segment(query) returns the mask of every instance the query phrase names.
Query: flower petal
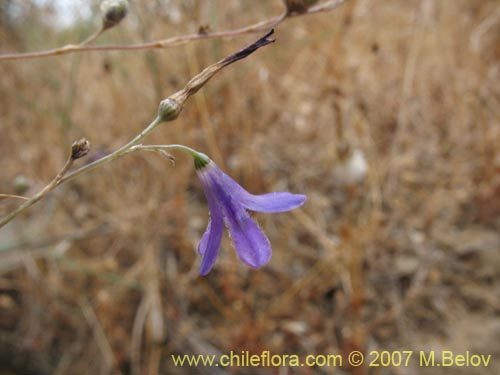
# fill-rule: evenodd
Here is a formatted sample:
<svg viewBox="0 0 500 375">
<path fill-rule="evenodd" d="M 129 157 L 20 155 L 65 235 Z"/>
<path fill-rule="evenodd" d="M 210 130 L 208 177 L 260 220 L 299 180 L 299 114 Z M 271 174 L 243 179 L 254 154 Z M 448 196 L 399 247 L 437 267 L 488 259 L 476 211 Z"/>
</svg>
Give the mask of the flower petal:
<svg viewBox="0 0 500 375">
<path fill-rule="evenodd" d="M 250 216 L 245 211 L 245 217 L 239 217 L 236 221 L 234 216 L 228 216 L 226 222 L 228 226 L 235 248 L 237 254 L 240 259 L 249 266 L 253 268 L 258 268 L 268 263 L 271 257 L 272 253 L 270 242 L 265 234 Z M 245 210 L 242 206 L 241 210 Z"/>
<path fill-rule="evenodd" d="M 272 253 L 270 244 L 267 237 L 256 223 L 251 218 L 243 206 L 229 190 L 217 176 L 211 176 L 211 180 L 215 195 L 222 211 L 238 256 L 242 261 L 251 267 L 258 268 L 269 262 Z"/>
<path fill-rule="evenodd" d="M 303 195 L 293 194 L 287 192 L 273 193 L 261 195 L 254 195 L 249 193 L 235 181 L 221 170 L 214 162 L 210 162 L 196 168 L 210 208 L 211 220 L 200 242 L 198 251 L 204 256 L 199 274 L 204 275 L 210 271 L 216 260 L 219 251 L 223 229 L 223 222 L 227 225 L 238 256 L 247 265 L 254 268 L 258 268 L 269 262 L 272 253 L 271 246 L 267 237 L 257 224 L 249 215 L 246 209 L 263 212 L 284 212 L 295 208 L 303 204 L 307 198 Z"/>
<path fill-rule="evenodd" d="M 213 187 L 210 183 L 210 178 L 202 172 L 198 173 L 206 197 L 208 202 L 211 217 L 206 230 L 198 246 L 198 251 L 203 257 L 199 273 L 202 275 L 206 275 L 213 267 L 219 253 L 224 228 L 223 221 L 223 214 L 214 195 L 214 191 Z"/>
<path fill-rule="evenodd" d="M 200 242 L 198 247 L 198 251 L 203 257 L 199 272 L 202 276 L 208 274 L 213 267 L 215 263 L 219 253 L 221 241 L 224 227 L 222 217 L 217 215 L 213 215 L 208 225 L 207 229 Z"/>
<path fill-rule="evenodd" d="M 250 193 L 246 190 L 214 164 L 212 167 L 217 174 L 219 179 L 225 190 L 246 208 L 253 211 L 268 213 L 274 213 L 285 212 L 296 208 L 302 205 L 306 199 L 306 195 L 294 194 L 287 192 L 277 192 L 260 195 L 255 195 Z"/>
<path fill-rule="evenodd" d="M 296 208 L 302 205 L 306 199 L 306 195 L 294 194 L 287 192 L 277 192 L 260 195 L 254 195 L 245 191 L 246 194 L 240 196 L 240 201 L 244 207 L 250 210 L 259 212 L 272 213 L 285 212 Z"/>
</svg>

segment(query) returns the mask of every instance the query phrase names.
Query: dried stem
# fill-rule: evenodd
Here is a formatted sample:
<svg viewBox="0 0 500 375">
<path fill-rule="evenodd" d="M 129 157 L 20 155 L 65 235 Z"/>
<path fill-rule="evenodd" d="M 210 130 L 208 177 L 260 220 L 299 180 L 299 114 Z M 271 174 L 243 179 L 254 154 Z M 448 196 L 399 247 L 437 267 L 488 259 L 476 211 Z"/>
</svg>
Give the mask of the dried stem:
<svg viewBox="0 0 500 375">
<path fill-rule="evenodd" d="M 20 53 L 4 54 L 0 54 L 0 60 L 8 60 L 31 59 L 47 57 L 66 54 L 74 52 L 81 51 L 89 50 L 90 47 L 89 44 L 99 37 L 105 30 L 103 27 L 101 27 L 86 39 L 80 43 L 76 45 L 70 44 L 60 47 L 53 49 L 43 51 L 35 52 Z"/>
<path fill-rule="evenodd" d="M 88 152 L 89 145 L 87 140 L 83 139 L 73 144 L 72 152 L 65 165 L 53 180 L 43 189 L 38 193 L 5 217 L 0 220 L 0 228 L 5 225 L 41 199 L 48 193 L 60 184 L 91 170 L 103 164 L 116 159 L 132 151 L 141 149 L 146 149 L 146 146 L 134 147 L 157 127 L 162 122 L 174 120 L 181 111 L 186 100 L 200 89 L 219 71 L 228 65 L 246 57 L 260 48 L 275 41 L 269 37 L 275 30 L 271 30 L 262 37 L 257 40 L 246 47 L 236 52 L 209 66 L 189 81 L 183 89 L 175 93 L 161 102 L 157 117 L 145 128 L 130 141 L 110 154 L 80 168 L 68 173 L 69 170 L 72 165 L 74 160 L 83 156 Z M 161 146 L 165 149 L 175 149 L 190 153 L 191 155 L 199 154 L 194 150 L 182 145 L 171 145 L 169 146 Z"/>
<path fill-rule="evenodd" d="M 80 307 L 85 318 L 91 330 L 98 348 L 102 356 L 104 363 L 104 373 L 110 373 L 113 368 L 116 368 L 117 361 L 109 341 L 103 328 L 96 314 L 91 305 L 87 300 L 83 299 L 80 304 Z"/>
<path fill-rule="evenodd" d="M 21 205 L 15 210 L 0 220 L 0 228 L 5 225 L 18 215 L 26 210 L 40 200 L 57 186 L 60 182 L 63 176 L 65 175 L 72 165 L 74 160 L 71 154 L 65 164 L 53 180 L 40 191 L 31 198 Z"/>
<path fill-rule="evenodd" d="M 176 46 L 182 45 L 195 40 L 208 39 L 218 39 L 235 37 L 253 33 L 258 33 L 275 27 L 288 18 L 303 16 L 332 10 L 338 7 L 348 0 L 331 0 L 311 7 L 302 13 L 289 13 L 286 11 L 279 15 L 263 21 L 244 27 L 237 29 L 193 34 L 174 37 L 143 43 L 124 45 L 87 45 L 100 35 L 104 30 L 99 31 L 78 45 L 71 44 L 61 47 L 44 51 L 22 53 L 0 54 L 0 60 L 11 60 L 40 58 L 77 52 L 91 51 L 130 50 L 140 50 L 170 48 Z"/>
<path fill-rule="evenodd" d="M 0 198 L 10 198 L 17 199 L 28 200 L 29 198 L 23 196 L 8 194 L 0 194 Z"/>
</svg>

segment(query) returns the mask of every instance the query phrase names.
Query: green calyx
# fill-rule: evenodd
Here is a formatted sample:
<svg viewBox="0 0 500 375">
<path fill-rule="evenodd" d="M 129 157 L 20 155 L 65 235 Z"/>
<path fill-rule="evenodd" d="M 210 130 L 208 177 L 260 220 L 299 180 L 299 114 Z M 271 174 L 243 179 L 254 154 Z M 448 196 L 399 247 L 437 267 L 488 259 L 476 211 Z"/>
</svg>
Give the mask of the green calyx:
<svg viewBox="0 0 500 375">
<path fill-rule="evenodd" d="M 195 167 L 196 170 L 200 170 L 207 166 L 210 162 L 210 160 L 207 155 L 197 152 L 199 153 L 193 154 L 194 163 Z"/>
</svg>

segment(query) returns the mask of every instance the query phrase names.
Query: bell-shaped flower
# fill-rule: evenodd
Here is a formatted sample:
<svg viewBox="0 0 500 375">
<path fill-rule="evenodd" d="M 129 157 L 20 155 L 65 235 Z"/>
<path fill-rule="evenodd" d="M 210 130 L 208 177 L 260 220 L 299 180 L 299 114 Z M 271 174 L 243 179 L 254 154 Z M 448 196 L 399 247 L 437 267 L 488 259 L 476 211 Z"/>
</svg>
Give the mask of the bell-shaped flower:
<svg viewBox="0 0 500 375">
<path fill-rule="evenodd" d="M 198 251 L 203 257 L 200 271 L 200 275 L 205 275 L 213 268 L 219 252 L 225 224 L 228 229 L 238 256 L 244 263 L 253 268 L 258 268 L 268 263 L 271 257 L 271 246 L 267 237 L 257 224 L 249 215 L 247 210 L 269 213 L 285 212 L 301 206 L 306 201 L 306 196 L 287 192 L 281 192 L 258 195 L 254 195 L 248 192 L 230 177 L 223 172 L 217 165 L 204 154 L 195 155 L 195 166 L 208 202 L 210 213 L 210 220 L 207 228 L 198 246 Z"/>
</svg>

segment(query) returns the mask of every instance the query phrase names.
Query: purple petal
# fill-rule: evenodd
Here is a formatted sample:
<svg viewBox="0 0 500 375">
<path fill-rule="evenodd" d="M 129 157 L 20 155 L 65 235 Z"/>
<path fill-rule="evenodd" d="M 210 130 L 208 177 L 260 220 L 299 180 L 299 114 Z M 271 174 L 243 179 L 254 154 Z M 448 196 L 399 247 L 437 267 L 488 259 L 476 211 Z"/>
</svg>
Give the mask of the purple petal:
<svg viewBox="0 0 500 375">
<path fill-rule="evenodd" d="M 233 216 L 228 216 L 226 221 L 238 256 L 241 260 L 249 266 L 254 268 L 258 268 L 269 262 L 272 254 L 270 243 L 267 237 L 256 223 L 248 216 L 243 207 L 240 208 L 245 212 L 245 217 L 239 217 L 236 221 Z"/>
<path fill-rule="evenodd" d="M 270 244 L 268 239 L 261 229 L 250 217 L 243 206 L 239 203 L 224 184 L 220 180 L 218 176 L 212 175 L 212 185 L 214 189 L 214 194 L 217 198 L 224 215 L 226 225 L 227 225 L 238 256 L 242 261 L 251 267 L 258 268 L 269 262 L 272 253 Z"/>
<path fill-rule="evenodd" d="M 214 164 L 212 167 L 215 170 L 225 190 L 246 208 L 253 211 L 268 213 L 274 213 L 285 212 L 296 208 L 302 205 L 306 199 L 306 195 L 294 194 L 287 192 L 278 192 L 259 195 L 255 195 L 250 193 L 229 176 L 227 175 Z"/>
<path fill-rule="evenodd" d="M 243 206 L 250 210 L 255 211 L 269 213 L 285 212 L 296 208 L 302 205 L 306 199 L 306 195 L 294 194 L 287 192 L 278 192 L 259 195 L 254 195 L 245 191 L 246 194 L 242 195 L 239 199 Z"/>
<path fill-rule="evenodd" d="M 224 228 L 222 211 L 221 211 L 215 198 L 213 189 L 210 183 L 210 179 L 201 171 L 199 175 L 209 207 L 211 218 L 207 227 L 206 231 L 201 239 L 198 247 L 198 251 L 203 257 L 199 273 L 202 275 L 206 275 L 213 267 L 216 261 L 220 248 Z"/>
<path fill-rule="evenodd" d="M 210 163 L 197 169 L 210 209 L 211 219 L 206 231 L 202 238 L 198 249 L 203 258 L 200 274 L 204 275 L 210 271 L 216 260 L 219 251 L 223 229 L 223 222 L 227 225 L 238 256 L 242 261 L 251 267 L 258 268 L 269 262 L 272 251 L 268 238 L 249 215 L 246 210 L 265 212 L 284 212 L 298 207 L 304 203 L 306 199 L 305 195 L 292 194 L 287 192 L 273 193 L 261 195 L 254 195 L 249 193 L 230 177 L 220 170 L 211 160 Z"/>
<path fill-rule="evenodd" d="M 198 251 L 199 255 L 204 255 L 206 251 L 207 247 L 209 243 L 209 239 L 211 232 L 211 225 L 212 221 L 210 218 L 206 229 L 198 245 Z"/>
<path fill-rule="evenodd" d="M 206 231 L 202 238 L 198 247 L 198 251 L 203 257 L 199 272 L 201 276 L 208 274 L 213 267 L 219 254 L 220 246 L 222 238 L 223 230 L 223 221 L 221 216 L 215 218 L 213 214 Z"/>
</svg>

